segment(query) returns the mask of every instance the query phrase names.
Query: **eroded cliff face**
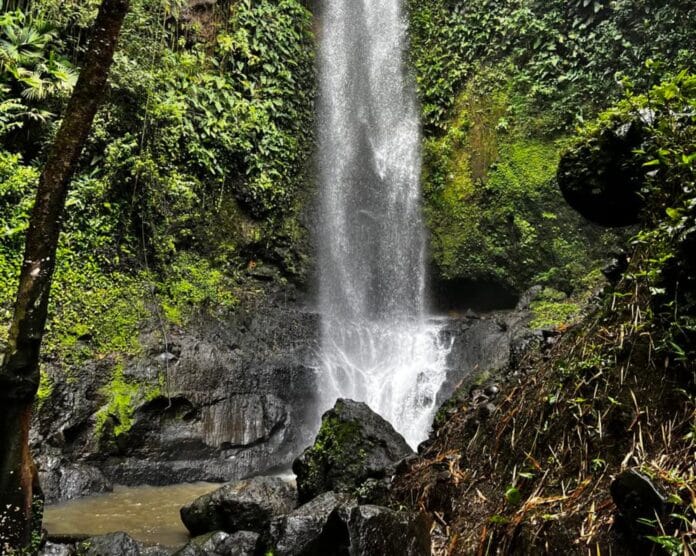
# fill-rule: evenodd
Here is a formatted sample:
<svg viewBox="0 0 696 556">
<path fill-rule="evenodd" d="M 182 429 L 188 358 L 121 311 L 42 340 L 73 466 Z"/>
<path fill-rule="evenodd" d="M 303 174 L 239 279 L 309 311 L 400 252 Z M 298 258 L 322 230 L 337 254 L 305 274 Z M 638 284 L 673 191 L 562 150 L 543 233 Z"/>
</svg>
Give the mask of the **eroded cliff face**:
<svg viewBox="0 0 696 556">
<path fill-rule="evenodd" d="M 201 316 L 188 326 L 168 333 L 166 345 L 157 330 L 144 333 L 144 354 L 123 364 L 122 370 L 114 360 L 90 361 L 54 388 L 49 398 L 37 408 L 33 432 L 33 445 L 48 501 L 69 498 L 108 488 L 108 484 L 164 484 L 199 480 L 224 481 L 287 466 L 315 433 L 315 362 L 318 316 L 297 303 L 294 290 L 276 292 L 256 306 L 246 306 L 223 320 Z"/>
</svg>

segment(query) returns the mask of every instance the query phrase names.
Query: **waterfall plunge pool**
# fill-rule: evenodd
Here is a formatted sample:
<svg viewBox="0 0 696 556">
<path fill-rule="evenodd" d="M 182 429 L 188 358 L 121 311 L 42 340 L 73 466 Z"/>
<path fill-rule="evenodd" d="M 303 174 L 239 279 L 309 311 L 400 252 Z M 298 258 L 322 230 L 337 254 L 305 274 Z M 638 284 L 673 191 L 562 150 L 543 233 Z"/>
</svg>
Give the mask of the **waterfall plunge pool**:
<svg viewBox="0 0 696 556">
<path fill-rule="evenodd" d="M 120 531 L 126 532 L 137 541 L 150 545 L 158 544 L 168 547 L 178 547 L 184 545 L 190 538 L 189 533 L 181 521 L 179 513 L 180 508 L 200 496 L 219 488 L 220 484 L 199 482 L 160 487 L 146 486 L 128 487 L 115 485 L 113 492 L 106 493 L 46 506 L 44 514 L 43 526 L 50 535 L 86 535 L 93 536 Z"/>
</svg>

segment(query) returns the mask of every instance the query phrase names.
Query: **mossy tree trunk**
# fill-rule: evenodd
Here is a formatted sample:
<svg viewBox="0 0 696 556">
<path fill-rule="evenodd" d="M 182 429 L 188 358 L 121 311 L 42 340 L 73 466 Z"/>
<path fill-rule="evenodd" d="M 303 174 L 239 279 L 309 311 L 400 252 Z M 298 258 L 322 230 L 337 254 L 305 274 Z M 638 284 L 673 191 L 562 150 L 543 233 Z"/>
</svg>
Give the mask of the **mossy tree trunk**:
<svg viewBox="0 0 696 556">
<path fill-rule="evenodd" d="M 28 443 L 32 406 L 40 380 L 39 353 L 47 316 L 48 302 L 65 202 L 71 180 L 100 102 L 103 98 L 116 44 L 129 4 L 129 0 L 103 0 L 94 24 L 83 67 L 40 178 L 35 203 L 31 214 L 13 319 L 9 334 L 8 343 L 0 371 L 0 553 L 12 552 L 28 545 L 33 531 L 38 529 L 39 523 L 32 523 L 32 503 L 40 494 Z"/>
</svg>

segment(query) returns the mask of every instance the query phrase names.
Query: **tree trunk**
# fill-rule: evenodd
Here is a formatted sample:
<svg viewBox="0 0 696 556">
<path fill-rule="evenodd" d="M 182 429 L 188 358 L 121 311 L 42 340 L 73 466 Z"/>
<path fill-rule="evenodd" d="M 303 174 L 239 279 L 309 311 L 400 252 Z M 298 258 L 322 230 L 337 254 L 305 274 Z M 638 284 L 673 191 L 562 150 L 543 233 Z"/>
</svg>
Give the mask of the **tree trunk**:
<svg viewBox="0 0 696 556">
<path fill-rule="evenodd" d="M 100 102 L 103 98 L 117 40 L 129 4 L 128 0 L 103 0 L 94 24 L 83 67 L 40 178 L 34 207 L 31 214 L 13 319 L 9 334 L 8 344 L 0 370 L 0 554 L 27 546 L 36 523 L 32 527 L 32 502 L 34 498 L 35 472 L 28 445 L 32 405 L 39 383 L 39 353 L 46 320 L 51 283 L 55 265 L 55 257 L 68 187 Z"/>
</svg>

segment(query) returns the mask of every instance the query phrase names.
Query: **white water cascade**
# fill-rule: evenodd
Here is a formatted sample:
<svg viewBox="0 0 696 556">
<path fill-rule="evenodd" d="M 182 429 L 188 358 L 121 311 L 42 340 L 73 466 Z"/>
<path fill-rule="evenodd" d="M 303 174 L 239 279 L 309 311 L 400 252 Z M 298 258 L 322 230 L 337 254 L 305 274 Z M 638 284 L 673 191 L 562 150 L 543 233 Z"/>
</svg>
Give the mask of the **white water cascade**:
<svg viewBox="0 0 696 556">
<path fill-rule="evenodd" d="M 321 197 L 321 222 L 318 240 L 319 258 L 320 309 L 323 317 L 319 376 L 323 409 L 332 406 L 338 396 L 363 401 L 393 424 L 413 447 L 426 438 L 436 409 L 436 395 L 445 378 L 448 347 L 440 341 L 439 327 L 426 315 L 425 241 L 420 199 L 421 144 L 419 115 L 414 85 L 407 72 L 404 61 L 407 45 L 406 26 L 401 0 L 326 0 L 321 7 L 318 110 L 319 170 Z"/>
</svg>

